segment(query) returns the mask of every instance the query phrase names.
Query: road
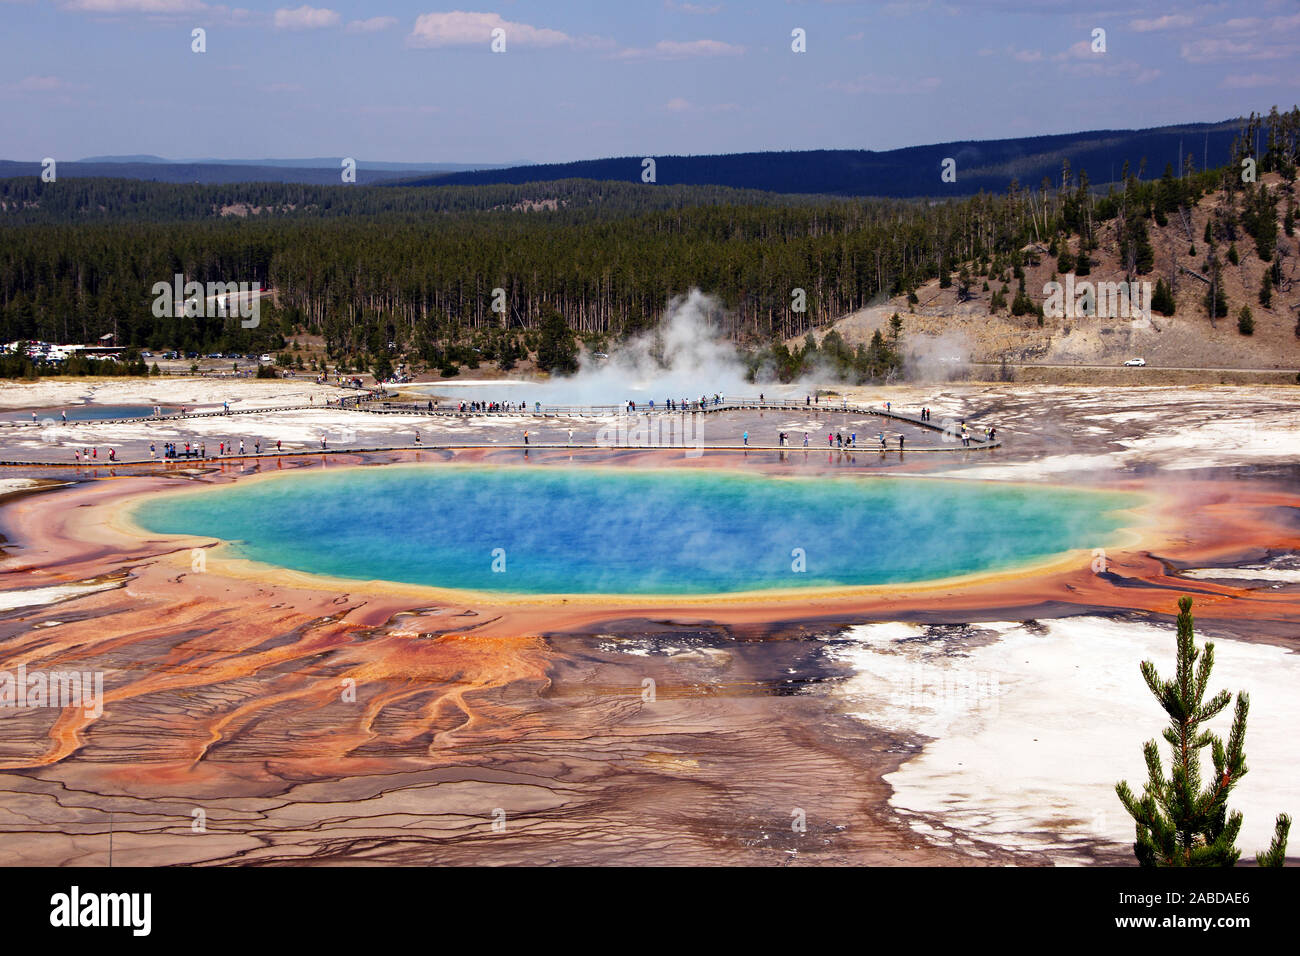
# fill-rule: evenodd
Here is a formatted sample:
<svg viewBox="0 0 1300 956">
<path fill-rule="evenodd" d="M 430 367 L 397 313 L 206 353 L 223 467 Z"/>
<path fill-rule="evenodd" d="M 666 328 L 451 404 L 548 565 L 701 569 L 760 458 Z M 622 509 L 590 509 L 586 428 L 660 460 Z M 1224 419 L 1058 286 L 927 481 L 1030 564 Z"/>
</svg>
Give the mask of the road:
<svg viewBox="0 0 1300 956">
<path fill-rule="evenodd" d="M 1293 368 L 1284 366 L 1264 368 L 1238 367 L 1188 367 L 1160 366 L 1149 364 L 1143 367 L 1131 367 L 1135 373 L 1147 370 L 1202 372 L 1234 372 L 1267 373 L 1289 372 Z M 1123 364 L 1106 365 L 1056 364 L 1006 362 L 1007 367 L 1015 368 L 1078 369 L 1099 370 L 1126 368 Z M 981 362 L 970 362 L 970 367 L 991 368 L 1000 368 L 1003 363 Z"/>
</svg>

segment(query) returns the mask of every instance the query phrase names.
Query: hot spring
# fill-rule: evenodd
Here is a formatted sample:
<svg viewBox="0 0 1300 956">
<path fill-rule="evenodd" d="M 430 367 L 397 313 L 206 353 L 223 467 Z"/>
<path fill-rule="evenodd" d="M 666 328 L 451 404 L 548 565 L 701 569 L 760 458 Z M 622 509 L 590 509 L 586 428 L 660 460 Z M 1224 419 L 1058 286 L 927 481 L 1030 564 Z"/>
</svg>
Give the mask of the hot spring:
<svg viewBox="0 0 1300 956">
<path fill-rule="evenodd" d="M 137 504 L 134 519 L 148 531 L 222 538 L 233 556 L 310 573 L 457 589 L 521 593 L 692 595 L 773 589 L 898 584 L 1010 569 L 1074 549 L 1111 545 L 1135 496 L 1081 489 L 896 477 L 774 477 L 709 470 L 645 470 L 532 466 L 397 465 L 288 474 L 206 490 L 162 495 Z"/>
</svg>

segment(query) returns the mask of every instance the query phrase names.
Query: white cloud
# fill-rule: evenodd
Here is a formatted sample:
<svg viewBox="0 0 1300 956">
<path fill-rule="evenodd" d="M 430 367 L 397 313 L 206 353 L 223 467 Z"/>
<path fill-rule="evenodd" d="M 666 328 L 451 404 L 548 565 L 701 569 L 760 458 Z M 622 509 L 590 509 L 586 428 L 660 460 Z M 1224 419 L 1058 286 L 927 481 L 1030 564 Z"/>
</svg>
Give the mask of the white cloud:
<svg viewBox="0 0 1300 956">
<path fill-rule="evenodd" d="M 680 11 L 684 13 L 702 15 L 710 15 L 718 13 L 723 9 L 721 4 L 706 6 L 687 2 L 679 3 L 674 0 L 666 0 L 665 5 L 667 9 Z"/>
<path fill-rule="evenodd" d="M 29 92 L 47 92 L 68 89 L 71 85 L 56 76 L 49 75 L 45 76 L 30 75 L 12 86 L 14 90 Z"/>
<path fill-rule="evenodd" d="M 199 0 L 74 0 L 66 5 L 66 9 L 82 12 L 104 14 L 134 13 L 153 14 L 177 14 L 207 10 L 207 5 Z"/>
<path fill-rule="evenodd" d="M 1148 19 L 1136 19 L 1130 22 L 1130 29 L 1136 32 L 1150 32 L 1189 27 L 1197 22 L 1196 18 L 1188 15 L 1180 14 L 1172 14 Z"/>
<path fill-rule="evenodd" d="M 397 25 L 398 21 L 396 17 L 388 16 L 379 16 L 361 20 L 355 20 L 348 23 L 346 28 L 347 32 L 356 33 L 365 33 L 382 31 Z"/>
<path fill-rule="evenodd" d="M 1066 51 L 1053 55 L 1052 59 L 1058 61 L 1070 59 L 1085 60 L 1104 57 L 1106 54 L 1094 52 L 1090 40 L 1079 40 L 1070 46 Z"/>
<path fill-rule="evenodd" d="M 449 13 L 428 13 L 419 16 L 406 42 L 412 47 L 433 48 L 460 46 L 488 46 L 492 39 L 492 30 L 499 28 L 505 31 L 507 50 L 513 46 L 551 47 L 573 44 L 580 41 L 560 31 L 508 21 L 496 13 L 454 11 Z"/>
<path fill-rule="evenodd" d="M 1225 89 L 1254 89 L 1266 87 L 1295 86 L 1300 82 L 1296 77 L 1284 78 L 1274 75 L 1268 75 L 1254 73 L 1243 75 L 1227 75 L 1219 86 Z"/>
<path fill-rule="evenodd" d="M 1232 58 L 1259 59 L 1261 51 L 1248 41 L 1241 41 L 1224 38 L 1204 38 L 1182 44 L 1179 51 L 1182 58 L 1194 63 L 1200 63 Z"/>
<path fill-rule="evenodd" d="M 731 56 L 743 54 L 745 47 L 709 39 L 691 41 L 661 41 L 649 48 L 630 48 L 622 50 L 616 55 L 620 58 L 633 59 L 647 58 L 654 59 L 678 59 L 705 56 Z"/>
<path fill-rule="evenodd" d="M 54 94 L 64 94 L 85 89 L 83 84 L 74 83 L 53 75 L 28 75 L 18 82 L 0 85 L 0 92 L 8 96 L 17 95 L 24 96 L 29 95 L 48 96 Z M 52 98 L 58 102 L 69 98 L 65 96 L 56 96 Z"/>
<path fill-rule="evenodd" d="M 274 26 L 279 29 L 302 30 L 326 28 L 337 25 L 341 19 L 340 14 L 333 10 L 322 8 L 315 8 L 304 5 L 294 9 L 282 8 L 276 10 L 274 14 Z"/>
<path fill-rule="evenodd" d="M 829 89 L 852 94 L 892 95 L 929 92 L 941 86 L 941 80 L 937 77 L 906 78 L 891 74 L 884 75 L 867 74 L 848 81 L 834 81 L 827 85 Z"/>
<path fill-rule="evenodd" d="M 739 109 L 736 103 L 725 103 L 703 106 L 697 105 L 681 97 L 676 97 L 668 101 L 664 106 L 665 111 L 681 113 L 686 112 L 708 113 L 729 112 Z"/>
</svg>

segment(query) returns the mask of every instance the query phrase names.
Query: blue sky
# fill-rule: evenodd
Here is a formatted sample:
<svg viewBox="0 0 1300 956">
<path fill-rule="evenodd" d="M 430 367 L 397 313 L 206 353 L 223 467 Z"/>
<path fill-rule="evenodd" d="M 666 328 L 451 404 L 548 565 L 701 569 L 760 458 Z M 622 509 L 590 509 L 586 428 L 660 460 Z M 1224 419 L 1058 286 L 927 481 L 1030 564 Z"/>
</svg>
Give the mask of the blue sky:
<svg viewBox="0 0 1300 956">
<path fill-rule="evenodd" d="M 90 155 L 152 153 L 172 158 L 351 157 L 418 162 L 547 162 L 606 156 L 819 148 L 888 148 L 934 142 L 1214 120 L 1300 101 L 1300 3 L 1284 0 L 1199 4 L 1137 0 L 1090 8 L 1076 0 L 940 2 L 936 0 L 764 2 L 728 0 L 611 0 L 599 2 L 461 0 L 447 6 L 420 0 L 320 0 L 239 7 L 187 0 L 0 0 L 0 159 L 74 159 Z M 206 29 L 206 53 L 192 53 L 191 30 Z M 806 53 L 792 52 L 791 30 L 806 31 Z M 505 53 L 490 50 L 492 29 L 505 30 Z M 1106 30 L 1106 52 L 1091 49 L 1095 28 Z"/>
</svg>

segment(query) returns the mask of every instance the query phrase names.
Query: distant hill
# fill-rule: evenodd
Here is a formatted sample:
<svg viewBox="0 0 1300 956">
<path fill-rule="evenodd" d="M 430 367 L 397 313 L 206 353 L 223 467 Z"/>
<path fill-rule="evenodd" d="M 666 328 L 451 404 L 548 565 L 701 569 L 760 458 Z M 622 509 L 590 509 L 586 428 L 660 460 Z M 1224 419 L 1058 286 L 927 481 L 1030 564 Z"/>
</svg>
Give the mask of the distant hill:
<svg viewBox="0 0 1300 956">
<path fill-rule="evenodd" d="M 170 159 L 148 154 L 135 155 L 85 157 L 75 162 L 82 163 L 94 163 L 129 164 L 133 163 L 255 166 L 314 169 L 339 169 L 341 157 L 239 159 L 235 158 L 200 158 Z M 358 160 L 358 167 L 369 170 L 385 170 L 420 173 L 441 172 L 456 172 L 503 168 L 513 165 L 525 165 L 520 163 L 423 163 Z"/>
<path fill-rule="evenodd" d="M 1063 161 L 1068 158 L 1075 173 L 1085 169 L 1094 186 L 1119 180 L 1125 160 L 1135 172 L 1145 158 L 1145 178 L 1159 176 L 1167 163 L 1179 170 L 1180 156 L 1192 155 L 1198 169 L 1223 165 L 1229 158 L 1231 143 L 1243 127 L 1240 119 L 1220 122 L 1135 130 L 1107 130 L 984 141 L 959 141 L 885 151 L 855 150 L 818 150 L 686 156 L 655 156 L 657 185 L 711 185 L 786 193 L 811 193 L 848 196 L 933 197 L 1005 191 L 1013 178 L 1027 188 L 1037 188 L 1044 176 L 1059 181 Z M 402 186 L 516 184 L 576 178 L 606 181 L 641 182 L 643 156 L 622 157 L 460 172 L 404 180 Z M 956 160 L 956 182 L 944 183 L 939 175 L 945 158 Z"/>
<path fill-rule="evenodd" d="M 197 183 L 205 185 L 263 182 L 311 185 L 340 185 L 340 158 L 293 160 L 210 160 L 178 161 L 145 155 L 92 157 L 82 160 L 57 162 L 57 172 L 60 178 L 112 178 L 171 183 Z M 437 175 L 487 168 L 470 164 L 419 164 L 358 161 L 356 182 L 361 185 L 404 179 L 420 174 Z M 0 178 L 23 176 L 40 176 L 42 166 L 39 162 L 0 160 Z"/>
</svg>

